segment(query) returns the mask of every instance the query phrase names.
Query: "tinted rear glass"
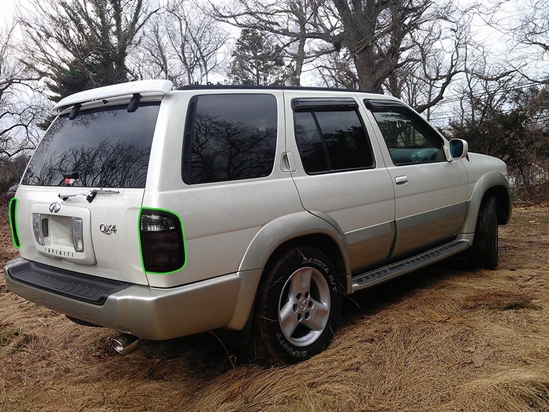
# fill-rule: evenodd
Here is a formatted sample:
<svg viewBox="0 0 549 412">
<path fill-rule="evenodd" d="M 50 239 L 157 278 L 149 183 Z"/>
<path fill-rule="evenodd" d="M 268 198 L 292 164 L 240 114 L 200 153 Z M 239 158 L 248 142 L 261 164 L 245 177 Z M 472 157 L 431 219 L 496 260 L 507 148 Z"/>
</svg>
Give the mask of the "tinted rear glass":
<svg viewBox="0 0 549 412">
<path fill-rule="evenodd" d="M 60 116 L 51 127 L 37 149 L 29 165 L 22 182 L 27 185 L 52 186 L 62 186 L 66 185 L 87 187 L 138 188 L 145 187 L 150 150 L 160 103 L 153 104 L 142 104 L 135 112 L 129 113 L 126 106 L 104 108 L 99 110 L 81 111 L 73 121 L 66 115 Z"/>
<path fill-rule="evenodd" d="M 183 179 L 189 184 L 207 183 L 264 177 L 270 175 L 273 169 L 277 137 L 277 110 L 275 96 L 265 94 L 235 94 L 233 95 L 206 95 L 194 97 L 189 106 L 184 146 Z"/>
<path fill-rule="evenodd" d="M 356 110 L 339 110 L 335 111 L 323 110 L 298 112 L 294 112 L 295 134 L 298 147 L 306 172 L 312 174 L 356 169 L 361 168 L 370 168 L 374 166 L 374 159 L 367 135 Z"/>
</svg>

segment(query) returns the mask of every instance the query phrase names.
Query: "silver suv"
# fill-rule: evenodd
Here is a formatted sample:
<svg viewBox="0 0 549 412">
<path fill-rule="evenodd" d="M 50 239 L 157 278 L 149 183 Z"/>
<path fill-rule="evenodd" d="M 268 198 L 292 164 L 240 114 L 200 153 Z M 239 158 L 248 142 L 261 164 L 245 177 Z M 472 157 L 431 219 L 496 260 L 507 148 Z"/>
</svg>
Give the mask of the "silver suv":
<svg viewBox="0 0 549 412">
<path fill-rule="evenodd" d="M 108 327 L 132 336 L 152 340 L 168 339 L 219 328 L 252 332 L 267 356 L 294 363 L 320 353 L 329 343 L 337 327 L 342 294 L 351 294 L 464 251 L 475 265 L 494 269 L 498 258 L 497 227 L 510 221 L 511 201 L 505 164 L 494 158 L 469 152 L 465 140 L 447 140 L 410 108 L 392 97 L 356 91 L 298 88 L 263 88 L 196 86 L 173 89 L 171 82 L 154 80 L 122 84 L 81 92 L 61 100 L 56 107 L 60 112 L 33 155 L 9 210 L 12 236 L 21 256 L 7 264 L 4 275 L 11 292 L 63 313 L 75 321 Z"/>
</svg>

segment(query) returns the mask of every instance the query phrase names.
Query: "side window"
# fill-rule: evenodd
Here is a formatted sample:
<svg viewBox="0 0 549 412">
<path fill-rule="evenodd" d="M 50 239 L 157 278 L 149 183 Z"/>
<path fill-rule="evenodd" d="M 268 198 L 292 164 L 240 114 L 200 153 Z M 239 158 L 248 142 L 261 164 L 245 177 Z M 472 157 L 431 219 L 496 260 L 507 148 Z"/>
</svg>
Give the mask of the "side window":
<svg viewBox="0 0 549 412">
<path fill-rule="evenodd" d="M 221 94 L 195 96 L 189 104 L 184 142 L 183 165 L 183 180 L 188 184 L 195 184 L 264 177 L 270 175 L 273 169 L 277 137 L 277 114 L 276 99 L 273 95 L 259 94 Z"/>
<path fill-rule="evenodd" d="M 295 135 L 299 151 L 305 170 L 309 174 L 374 167 L 374 162 L 371 147 L 363 125 L 356 110 L 344 110 L 324 109 L 320 107 L 294 112 Z"/>
<path fill-rule="evenodd" d="M 393 105 L 385 107 L 374 105 L 373 107 L 367 104 L 374 116 L 381 131 L 390 153 L 392 160 L 395 165 L 404 165 L 418 163 L 426 163 L 446 161 L 443 149 L 443 143 L 441 138 L 427 123 L 413 112 L 402 106 Z"/>
</svg>

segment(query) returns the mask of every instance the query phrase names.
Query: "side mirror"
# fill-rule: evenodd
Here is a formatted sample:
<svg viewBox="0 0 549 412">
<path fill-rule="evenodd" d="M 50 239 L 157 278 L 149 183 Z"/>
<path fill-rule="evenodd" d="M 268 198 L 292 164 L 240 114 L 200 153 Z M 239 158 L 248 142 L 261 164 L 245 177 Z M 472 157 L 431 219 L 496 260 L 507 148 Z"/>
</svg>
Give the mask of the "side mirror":
<svg viewBox="0 0 549 412">
<path fill-rule="evenodd" d="M 468 145 L 467 141 L 460 139 L 451 139 L 449 143 L 449 151 L 451 160 L 458 160 L 467 157 L 468 153 Z"/>
</svg>

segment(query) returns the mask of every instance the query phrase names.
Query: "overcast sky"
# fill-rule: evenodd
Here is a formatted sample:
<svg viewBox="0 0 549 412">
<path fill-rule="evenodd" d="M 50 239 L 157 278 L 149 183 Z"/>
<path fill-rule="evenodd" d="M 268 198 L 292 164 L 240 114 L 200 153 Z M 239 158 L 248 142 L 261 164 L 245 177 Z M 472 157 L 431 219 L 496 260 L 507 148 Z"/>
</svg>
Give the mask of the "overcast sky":
<svg viewBox="0 0 549 412">
<path fill-rule="evenodd" d="M 15 0 L 1 0 L 2 18 L 2 24 L 4 24 L 7 22 L 11 21 L 12 16 L 15 2 Z"/>
<path fill-rule="evenodd" d="M 477 40 L 485 44 L 485 45 L 491 53 L 490 60 L 499 61 L 504 64 L 508 59 L 517 59 L 513 54 L 506 51 L 509 45 L 506 44 L 504 36 L 492 28 L 488 28 L 481 17 L 476 16 L 474 20 L 472 29 L 475 33 Z M 29 6 L 30 0 L 0 0 L 0 27 L 10 27 L 17 3 L 23 6 Z M 501 15 L 506 16 L 508 22 L 516 22 L 520 15 L 521 6 L 524 7 L 524 0 L 508 0 L 504 3 L 504 7 Z M 530 61 L 528 67 L 534 67 L 541 64 L 545 67 L 546 61 L 543 59 L 536 59 L 536 49 L 529 59 Z M 473 0 L 454 0 L 456 4 L 465 5 L 470 4 Z M 452 100 L 453 90 L 448 90 L 446 98 L 447 103 Z M 483 4 L 488 8 L 488 3 Z M 521 59 L 519 56 L 519 64 Z"/>
</svg>

